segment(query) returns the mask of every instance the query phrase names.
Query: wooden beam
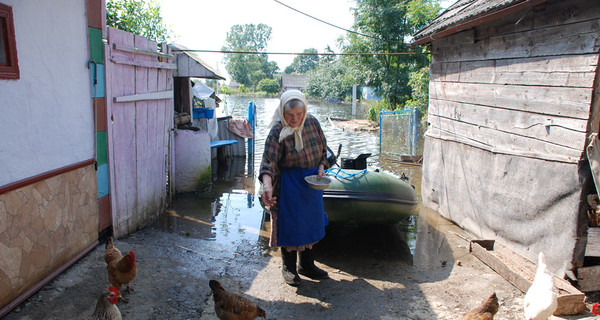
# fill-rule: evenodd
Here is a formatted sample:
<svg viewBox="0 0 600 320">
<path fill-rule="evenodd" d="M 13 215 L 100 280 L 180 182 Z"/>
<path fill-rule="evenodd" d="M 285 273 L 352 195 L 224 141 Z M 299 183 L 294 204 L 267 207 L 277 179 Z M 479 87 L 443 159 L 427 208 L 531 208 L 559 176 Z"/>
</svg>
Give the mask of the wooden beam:
<svg viewBox="0 0 600 320">
<path fill-rule="evenodd" d="M 600 266 L 593 266 L 589 267 L 582 267 L 577 269 L 578 274 L 577 279 L 578 277 L 578 285 L 580 290 L 584 292 L 591 292 L 600 291 Z"/>
<path fill-rule="evenodd" d="M 125 45 L 116 43 L 113 43 L 113 49 L 132 53 L 141 54 L 159 57 L 162 58 L 171 58 L 175 57 L 173 55 L 147 49 L 140 49 L 138 48 Z"/>
<path fill-rule="evenodd" d="M 117 97 L 113 97 L 113 103 L 132 102 L 141 101 L 156 100 L 173 99 L 173 91 L 169 90 L 167 91 L 153 92 L 147 93 L 130 95 Z"/>
<path fill-rule="evenodd" d="M 122 64 L 135 66 L 152 68 L 165 69 L 169 69 L 173 70 L 177 68 L 177 65 L 173 63 L 167 63 L 156 61 L 139 60 L 132 57 L 120 55 L 114 55 L 110 57 L 110 61 L 117 64 Z"/>
<path fill-rule="evenodd" d="M 586 247 L 585 256 L 598 257 L 600 257 L 600 228 L 596 227 L 589 227 L 588 230 L 587 243 Z"/>
</svg>

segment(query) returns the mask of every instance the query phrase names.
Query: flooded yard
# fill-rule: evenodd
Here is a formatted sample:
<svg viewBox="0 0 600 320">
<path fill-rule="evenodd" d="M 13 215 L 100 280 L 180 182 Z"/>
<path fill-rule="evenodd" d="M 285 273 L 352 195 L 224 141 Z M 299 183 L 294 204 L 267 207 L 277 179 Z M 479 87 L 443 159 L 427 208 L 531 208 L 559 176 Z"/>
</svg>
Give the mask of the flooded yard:
<svg viewBox="0 0 600 320">
<path fill-rule="evenodd" d="M 172 207 L 150 226 L 114 243 L 120 250 L 136 252 L 139 274 L 132 284 L 136 291 L 123 293 L 130 303 L 117 303 L 125 319 L 217 319 L 208 281 L 217 278 L 227 290 L 244 294 L 265 309 L 268 319 L 458 319 L 495 291 L 500 301 L 500 309 L 495 319 L 522 319 L 523 294 L 468 252 L 468 243 L 460 236 L 468 236 L 453 224 L 424 207 L 405 222 L 389 225 L 351 226 L 329 225 L 325 238 L 314 248 L 317 264 L 330 273 L 330 278 L 319 282 L 303 277 L 299 288 L 285 285 L 281 276 L 281 259 L 278 251 L 268 246 L 269 221 L 258 201 L 258 184 L 255 171 L 261 159 L 258 152 L 254 159 L 232 158 L 226 164 L 214 165 L 212 191 L 205 197 L 176 197 Z M 92 313 L 97 297 L 108 284 L 104 259 L 104 243 L 97 248 L 2 319 L 67 319 L 84 318 Z M 420 191 L 420 166 L 382 159 L 378 155 L 378 133 L 338 131 L 323 120 L 330 112 L 339 117 L 348 117 L 348 111 L 318 105 L 317 115 L 332 146 L 342 143 L 342 156 L 354 157 L 362 153 L 372 153 L 369 164 L 409 177 L 416 190 Z M 268 121 L 277 104 L 276 98 L 257 101 L 259 112 L 257 135 L 257 150 L 261 151 Z M 227 102 L 234 116 L 246 116 L 247 100 Z"/>
</svg>

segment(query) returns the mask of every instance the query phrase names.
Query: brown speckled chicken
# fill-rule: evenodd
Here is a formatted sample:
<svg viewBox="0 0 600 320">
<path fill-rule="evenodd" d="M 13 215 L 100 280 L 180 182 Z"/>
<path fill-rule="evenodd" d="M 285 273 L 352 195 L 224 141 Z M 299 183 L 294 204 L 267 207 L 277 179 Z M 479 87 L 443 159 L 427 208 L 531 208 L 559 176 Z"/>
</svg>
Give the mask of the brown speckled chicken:
<svg viewBox="0 0 600 320">
<path fill-rule="evenodd" d="M 94 311 L 91 317 L 88 318 L 88 320 L 121 320 L 122 318 L 120 311 L 116 305 L 118 298 L 122 298 L 118 289 L 113 286 L 109 287 L 109 292 L 103 294 L 98 300 Z"/>
<path fill-rule="evenodd" d="M 499 307 L 498 299 L 495 292 L 492 295 L 482 302 L 480 306 L 472 310 L 461 318 L 461 320 L 492 320 L 494 316 L 498 311 Z"/>
<path fill-rule="evenodd" d="M 210 280 L 209 285 L 212 291 L 215 305 L 215 311 L 220 320 L 251 320 L 260 317 L 266 318 L 266 312 L 244 296 L 225 290 L 219 282 L 215 280 Z"/>
<path fill-rule="evenodd" d="M 107 264 L 111 261 L 114 260 L 118 259 L 122 257 L 122 254 L 120 250 L 114 246 L 113 239 L 112 237 L 109 237 L 106 244 L 105 249 L 104 259 Z"/>
<path fill-rule="evenodd" d="M 122 320 L 122 316 L 120 311 L 116 305 L 118 298 L 122 298 L 119 290 L 112 286 L 110 286 L 108 291 L 102 294 L 98 299 L 94 310 L 92 315 L 84 319 L 87 320 Z M 62 319 L 56 318 L 50 318 L 46 320 L 60 320 Z M 81 320 L 81 318 L 77 318 L 76 320 Z"/>
</svg>

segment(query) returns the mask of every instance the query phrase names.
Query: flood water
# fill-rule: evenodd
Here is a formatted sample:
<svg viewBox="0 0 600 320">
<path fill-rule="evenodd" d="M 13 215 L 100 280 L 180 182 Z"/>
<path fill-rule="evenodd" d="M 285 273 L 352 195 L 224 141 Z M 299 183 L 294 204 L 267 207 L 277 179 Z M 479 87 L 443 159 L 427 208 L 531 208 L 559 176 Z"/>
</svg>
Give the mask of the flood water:
<svg viewBox="0 0 600 320">
<path fill-rule="evenodd" d="M 226 97 L 218 112 L 219 116 L 230 115 L 236 118 L 246 118 L 248 114 L 248 103 L 253 100 L 257 108 L 257 121 L 255 147 L 256 152 L 254 157 L 231 157 L 226 164 L 213 163 L 213 180 L 212 191 L 208 197 L 175 197 L 172 210 L 168 210 L 159 220 L 158 224 L 161 229 L 195 238 L 213 240 L 223 245 L 237 246 L 241 241 L 255 244 L 257 248 L 268 248 L 270 224 L 258 200 L 259 184 L 257 174 L 271 118 L 279 103 L 278 99 L 234 97 Z M 340 157 L 354 158 L 363 153 L 371 153 L 367 161 L 369 165 L 379 167 L 399 175 L 404 174 L 409 177 L 409 181 L 415 188 L 420 199 L 421 166 L 417 165 L 402 163 L 394 159 L 379 157 L 379 132 L 355 131 L 346 131 L 334 126 L 327 120 L 328 116 L 348 119 L 352 119 L 352 106 L 348 104 L 337 104 L 309 102 L 309 112 L 319 120 L 331 148 L 337 153 L 337 145 L 342 144 Z M 320 245 L 322 249 L 337 247 L 341 242 L 354 248 L 362 246 L 365 254 L 380 254 L 385 253 L 411 264 L 413 260 L 417 246 L 417 214 L 404 222 L 389 226 L 356 227 L 348 226 L 328 226 L 326 239 Z"/>
</svg>

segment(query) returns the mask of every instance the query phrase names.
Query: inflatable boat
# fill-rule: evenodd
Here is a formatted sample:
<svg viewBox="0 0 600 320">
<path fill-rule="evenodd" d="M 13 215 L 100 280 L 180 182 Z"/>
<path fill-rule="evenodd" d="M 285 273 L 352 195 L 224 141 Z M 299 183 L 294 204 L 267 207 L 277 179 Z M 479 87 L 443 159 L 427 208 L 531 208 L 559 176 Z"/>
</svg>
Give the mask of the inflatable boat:
<svg viewBox="0 0 600 320">
<path fill-rule="evenodd" d="M 331 223 L 354 223 L 361 224 L 382 223 L 386 224 L 400 222 L 415 214 L 418 203 L 418 199 L 415 189 L 403 177 L 399 177 L 392 173 L 372 168 L 357 169 L 339 168 L 328 169 L 327 174 L 332 180 L 328 188 L 324 190 L 324 206 L 328 218 Z"/>
<path fill-rule="evenodd" d="M 341 158 L 341 165 L 327 170 L 327 175 L 331 180 L 329 186 L 323 190 L 324 205 L 327 216 L 330 223 L 371 224 L 388 224 L 402 221 L 417 213 L 418 199 L 415 189 L 404 175 L 398 177 L 396 174 L 375 168 L 367 167 L 366 160 L 371 154 L 362 154 L 355 159 Z M 335 157 L 329 161 L 335 163 Z"/>
</svg>

